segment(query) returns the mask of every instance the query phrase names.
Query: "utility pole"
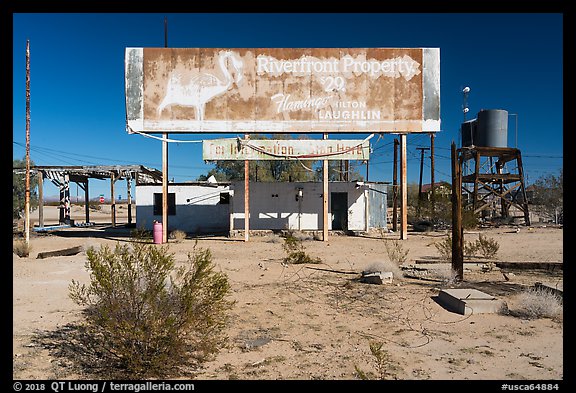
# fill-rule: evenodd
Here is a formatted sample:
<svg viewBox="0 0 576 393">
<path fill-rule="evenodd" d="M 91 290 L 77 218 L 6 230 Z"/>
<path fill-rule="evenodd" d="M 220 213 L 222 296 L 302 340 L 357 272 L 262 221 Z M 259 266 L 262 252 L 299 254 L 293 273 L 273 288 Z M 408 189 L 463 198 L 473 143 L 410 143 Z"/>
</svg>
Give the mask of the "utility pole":
<svg viewBox="0 0 576 393">
<path fill-rule="evenodd" d="M 249 160 L 245 160 L 244 163 L 244 241 L 247 242 L 249 241 L 249 222 L 250 212 L 249 205 L 250 207 L 249 198 Z M 246 142 L 248 142 L 249 137 L 248 133 L 244 135 Z"/>
<path fill-rule="evenodd" d="M 397 214 L 398 184 L 397 174 L 398 174 L 397 162 L 398 148 L 399 142 L 397 138 L 394 141 L 394 147 L 393 170 L 393 208 L 392 229 L 395 233 L 397 230 L 397 224 L 398 218 Z"/>
<path fill-rule="evenodd" d="M 167 244 L 168 240 L 168 133 L 164 132 L 162 142 L 162 211 L 162 242 Z M 166 16 L 164 21 L 165 43 L 165 48 L 167 48 L 167 20 Z M 114 197 L 112 194 L 112 198 Z"/>
<path fill-rule="evenodd" d="M 328 196 L 329 188 L 328 183 L 329 177 L 328 170 L 329 172 L 328 160 L 324 158 L 323 161 L 323 171 L 322 169 L 323 177 L 323 191 L 322 196 L 323 202 L 323 241 L 326 242 L 328 241 Z M 328 133 L 323 133 L 323 140 L 328 140 Z"/>
<path fill-rule="evenodd" d="M 408 215 L 407 196 L 407 134 L 403 133 L 404 134 L 400 134 L 400 186 L 401 208 L 401 217 L 400 240 L 407 240 L 407 219 Z"/>
<path fill-rule="evenodd" d="M 27 40 L 26 49 L 26 170 L 25 193 L 25 241 L 27 246 L 29 246 L 30 236 L 30 61 L 29 40 Z"/>
<path fill-rule="evenodd" d="M 419 179 L 419 188 L 418 201 L 417 214 L 419 217 L 421 210 L 421 202 L 423 198 L 422 186 L 423 172 L 424 152 L 431 149 L 427 148 L 418 148 L 416 149 L 421 151 L 420 174 Z"/>
<path fill-rule="evenodd" d="M 430 160 L 431 158 L 431 211 L 433 218 L 435 215 L 435 170 L 434 147 L 435 133 L 430 133 L 430 149 L 431 155 Z"/>
<path fill-rule="evenodd" d="M 451 150 L 452 178 L 452 270 L 455 274 L 455 281 L 463 281 L 463 241 L 462 210 L 462 178 L 461 167 L 457 152 L 455 143 L 452 142 Z"/>
</svg>

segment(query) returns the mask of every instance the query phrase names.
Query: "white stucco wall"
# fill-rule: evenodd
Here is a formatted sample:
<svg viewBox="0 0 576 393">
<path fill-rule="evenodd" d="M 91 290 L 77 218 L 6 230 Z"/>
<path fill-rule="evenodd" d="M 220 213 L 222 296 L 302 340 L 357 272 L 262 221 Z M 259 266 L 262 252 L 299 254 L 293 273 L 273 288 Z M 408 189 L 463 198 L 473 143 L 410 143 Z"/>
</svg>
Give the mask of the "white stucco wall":
<svg viewBox="0 0 576 393">
<path fill-rule="evenodd" d="M 322 213 L 323 209 L 322 202 L 323 184 L 319 182 L 283 183 L 260 183 L 250 182 L 249 190 L 250 202 L 250 229 L 258 230 L 262 229 L 275 230 L 289 229 L 302 230 L 321 230 L 323 223 Z M 329 186 L 328 211 L 329 211 L 328 224 L 331 231 L 333 218 L 331 193 L 339 192 L 348 193 L 348 230 L 366 230 L 365 187 L 356 188 L 355 183 L 339 182 L 331 182 Z M 232 182 L 231 186 L 234 191 L 232 206 L 234 229 L 244 229 L 244 181 Z M 297 188 L 302 188 L 303 196 L 300 202 L 296 200 Z"/>
<path fill-rule="evenodd" d="M 168 215 L 168 232 L 178 229 L 188 233 L 216 233 L 229 231 L 230 217 L 230 204 L 220 204 L 220 194 L 229 190 L 229 186 L 219 186 L 215 187 L 192 184 L 169 184 L 168 193 L 175 193 L 176 215 Z M 136 190 L 136 227 L 152 231 L 154 220 L 162 222 L 162 215 L 153 215 L 154 193 L 162 193 L 162 185 L 137 185 Z"/>
</svg>

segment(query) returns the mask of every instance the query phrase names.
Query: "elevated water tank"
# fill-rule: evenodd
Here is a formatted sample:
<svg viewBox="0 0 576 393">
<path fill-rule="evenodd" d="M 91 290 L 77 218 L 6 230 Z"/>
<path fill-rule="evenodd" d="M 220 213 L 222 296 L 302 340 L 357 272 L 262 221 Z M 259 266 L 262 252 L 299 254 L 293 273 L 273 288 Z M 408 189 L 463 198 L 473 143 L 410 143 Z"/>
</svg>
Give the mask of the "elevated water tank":
<svg viewBox="0 0 576 393">
<path fill-rule="evenodd" d="M 461 122 L 462 141 L 462 147 L 468 147 L 473 145 L 477 145 L 477 119 L 473 119 L 462 123 Z"/>
<path fill-rule="evenodd" d="M 507 147 L 507 141 L 508 137 L 507 133 L 508 129 L 508 113 L 506 110 L 494 109 L 489 110 L 481 110 L 477 116 L 477 143 L 475 140 L 475 146 L 486 147 Z"/>
</svg>

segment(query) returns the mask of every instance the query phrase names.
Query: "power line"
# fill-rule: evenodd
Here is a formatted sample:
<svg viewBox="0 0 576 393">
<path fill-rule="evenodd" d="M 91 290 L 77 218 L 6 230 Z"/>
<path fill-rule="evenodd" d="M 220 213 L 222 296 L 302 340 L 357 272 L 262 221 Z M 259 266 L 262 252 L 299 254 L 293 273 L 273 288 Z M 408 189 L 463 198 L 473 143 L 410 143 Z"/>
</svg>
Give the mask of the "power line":
<svg viewBox="0 0 576 393">
<path fill-rule="evenodd" d="M 65 161 L 57 157 L 62 157 L 70 159 L 76 160 L 76 162 L 82 162 L 87 164 L 98 165 L 103 161 L 110 161 L 125 164 L 132 164 L 149 166 L 151 167 L 158 166 L 158 163 L 138 162 L 124 160 L 120 160 L 94 156 L 72 153 L 49 148 L 39 147 L 34 147 L 33 150 L 37 153 L 45 156 L 52 159 L 59 159 L 63 162 L 65 162 L 68 164 L 73 165 L 73 163 Z M 174 168 L 189 169 L 204 169 L 206 167 L 192 166 L 170 165 Z M 98 162 L 88 161 L 73 157 L 67 157 L 69 156 L 76 156 L 96 159 L 100 161 Z M 22 146 L 22 144 L 17 142 L 13 142 L 14 145 Z M 44 152 L 44 150 L 53 153 Z"/>
</svg>

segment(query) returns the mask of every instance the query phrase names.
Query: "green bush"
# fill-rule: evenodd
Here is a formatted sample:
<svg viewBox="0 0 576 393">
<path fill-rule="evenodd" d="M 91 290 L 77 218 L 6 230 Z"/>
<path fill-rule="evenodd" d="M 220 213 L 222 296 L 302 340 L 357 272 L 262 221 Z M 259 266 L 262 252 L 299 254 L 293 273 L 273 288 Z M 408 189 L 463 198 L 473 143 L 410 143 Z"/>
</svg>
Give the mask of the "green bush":
<svg viewBox="0 0 576 393">
<path fill-rule="evenodd" d="M 69 296 L 77 305 L 85 306 L 86 328 L 91 335 L 100 339 L 94 341 L 99 347 L 92 352 L 101 354 L 107 362 L 108 366 L 127 378 L 167 377 L 176 374 L 184 367 L 195 367 L 217 352 L 225 345 L 226 339 L 224 332 L 228 319 L 228 311 L 234 304 L 226 298 L 231 294 L 227 276 L 213 270 L 211 253 L 209 249 L 194 249 L 193 255 L 189 254 L 185 266 L 175 267 L 174 257 L 167 248 L 145 243 L 132 243 L 132 245 L 117 245 L 113 251 L 107 246 L 102 246 L 99 251 L 89 247 L 87 266 L 91 280 L 89 286 L 73 280 L 69 288 Z"/>
<path fill-rule="evenodd" d="M 385 246 L 390 261 L 396 263 L 396 265 L 400 266 L 406 262 L 409 250 L 404 250 L 401 240 L 384 240 Z"/>
<path fill-rule="evenodd" d="M 464 257 L 471 257 L 478 256 L 478 252 L 480 252 L 481 256 L 487 259 L 490 259 L 495 257 L 499 248 L 498 242 L 494 239 L 479 234 L 479 238 L 475 241 L 463 241 L 464 253 Z M 449 234 L 443 241 L 434 243 L 435 246 L 443 259 L 450 260 L 452 256 L 452 239 Z"/>
<path fill-rule="evenodd" d="M 372 372 L 365 372 L 355 365 L 355 370 L 358 377 L 363 380 L 376 379 L 382 380 L 397 379 L 398 366 L 394 364 L 388 351 L 382 348 L 384 343 L 378 342 L 371 342 L 370 347 L 371 355 L 373 356 L 374 368 L 376 369 L 376 373 Z"/>
<path fill-rule="evenodd" d="M 484 236 L 480 233 L 477 242 L 478 247 L 482 255 L 483 256 L 488 259 L 495 257 L 499 249 L 499 244 L 495 239 Z"/>
<path fill-rule="evenodd" d="M 320 258 L 314 258 L 307 254 L 301 240 L 295 237 L 292 232 L 288 232 L 284 239 L 283 248 L 287 255 L 283 260 L 285 263 L 296 264 L 307 264 L 305 263 L 317 264 L 322 262 Z"/>
<path fill-rule="evenodd" d="M 434 245 L 440 254 L 442 258 L 443 259 L 448 261 L 451 260 L 452 256 L 452 239 L 450 235 L 448 235 L 445 239 L 439 242 L 435 242 Z"/>
<path fill-rule="evenodd" d="M 480 248 L 480 245 L 478 241 L 474 241 L 468 242 L 464 241 L 464 248 L 463 252 L 465 257 L 471 257 L 475 256 Z"/>
<path fill-rule="evenodd" d="M 142 242 L 149 242 L 149 243 L 153 241 L 153 232 L 142 227 L 137 227 L 139 228 L 132 229 L 130 233 L 132 239 Z"/>
</svg>

